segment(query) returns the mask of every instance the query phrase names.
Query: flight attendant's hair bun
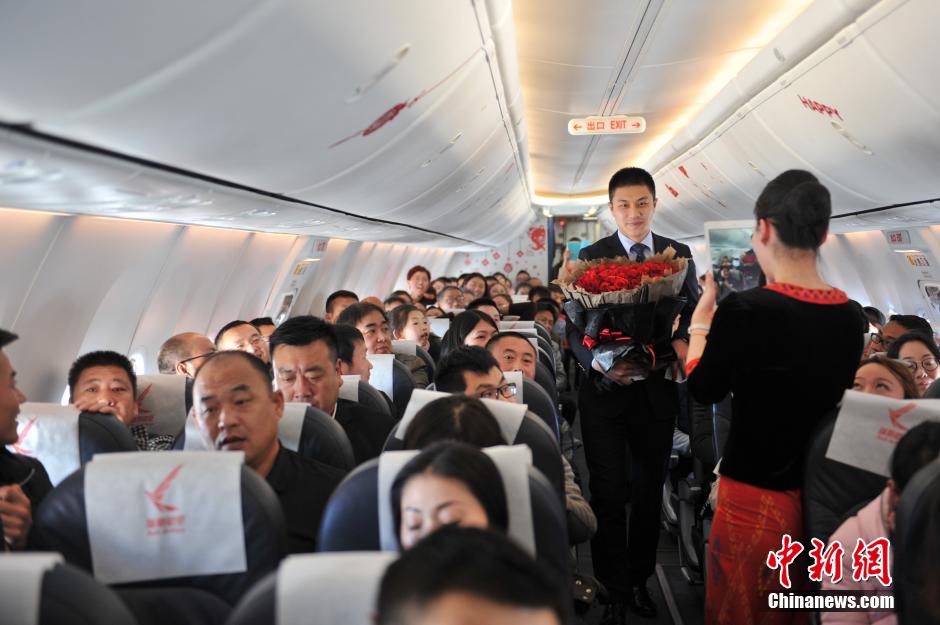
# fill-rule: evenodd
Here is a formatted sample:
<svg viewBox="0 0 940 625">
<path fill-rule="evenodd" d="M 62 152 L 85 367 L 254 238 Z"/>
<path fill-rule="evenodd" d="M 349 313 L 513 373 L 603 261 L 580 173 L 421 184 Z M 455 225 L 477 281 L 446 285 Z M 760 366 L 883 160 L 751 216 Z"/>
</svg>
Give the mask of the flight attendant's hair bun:
<svg viewBox="0 0 940 625">
<path fill-rule="evenodd" d="M 755 205 L 755 215 L 757 219 L 767 219 L 773 224 L 782 243 L 788 247 L 799 249 L 818 249 L 824 240 L 827 232 L 831 213 L 831 202 L 829 190 L 820 183 L 814 175 L 804 170 L 788 170 L 774 179 L 764 188 Z"/>
</svg>

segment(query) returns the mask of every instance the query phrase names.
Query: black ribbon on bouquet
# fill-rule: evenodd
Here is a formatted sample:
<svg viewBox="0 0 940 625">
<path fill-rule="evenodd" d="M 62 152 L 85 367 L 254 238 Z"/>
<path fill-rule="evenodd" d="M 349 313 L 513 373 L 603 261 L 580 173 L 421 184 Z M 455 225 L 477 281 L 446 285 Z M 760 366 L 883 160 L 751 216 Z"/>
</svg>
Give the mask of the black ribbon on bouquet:
<svg viewBox="0 0 940 625">
<path fill-rule="evenodd" d="M 604 371 L 609 371 L 617 361 L 625 359 L 647 371 L 660 370 L 676 360 L 676 354 L 671 345 L 674 321 L 687 302 L 684 298 L 666 297 L 654 302 L 627 304 L 608 304 L 589 309 L 575 301 L 566 301 L 565 308 L 568 319 L 584 334 L 583 344 L 591 350 L 595 359 Z"/>
</svg>

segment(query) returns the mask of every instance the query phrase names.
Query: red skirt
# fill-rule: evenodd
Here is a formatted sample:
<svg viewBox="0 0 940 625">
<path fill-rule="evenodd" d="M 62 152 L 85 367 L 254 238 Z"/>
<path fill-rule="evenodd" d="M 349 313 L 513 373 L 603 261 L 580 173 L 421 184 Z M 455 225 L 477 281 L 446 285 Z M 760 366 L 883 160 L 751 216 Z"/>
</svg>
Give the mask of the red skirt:
<svg viewBox="0 0 940 625">
<path fill-rule="evenodd" d="M 806 575 L 805 563 L 800 557 L 789 566 L 791 588 L 787 589 L 780 584 L 779 571 L 767 566 L 768 552 L 781 550 L 783 534 L 789 534 L 794 541 L 803 541 L 800 490 L 776 491 L 759 488 L 722 476 L 720 482 L 717 507 L 710 535 L 707 569 L 705 613 L 705 625 L 801 625 L 807 623 L 807 614 L 794 611 L 769 611 L 768 607 L 768 593 L 798 591 L 804 587 Z"/>
</svg>

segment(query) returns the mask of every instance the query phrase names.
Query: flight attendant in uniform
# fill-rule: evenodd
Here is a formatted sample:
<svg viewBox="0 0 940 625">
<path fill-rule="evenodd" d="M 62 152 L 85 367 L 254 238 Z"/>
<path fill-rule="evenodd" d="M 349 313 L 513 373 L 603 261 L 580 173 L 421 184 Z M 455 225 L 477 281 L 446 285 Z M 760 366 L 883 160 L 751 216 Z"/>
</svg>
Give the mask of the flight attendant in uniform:
<svg viewBox="0 0 940 625">
<path fill-rule="evenodd" d="M 614 625 L 625 622 L 625 607 L 642 616 L 654 617 L 658 610 L 645 584 L 654 571 L 658 539 L 661 496 L 679 403 L 676 383 L 666 379 L 663 371 L 653 372 L 643 381 L 630 381 L 637 372 L 621 361 L 605 374 L 582 343 L 583 335 L 569 323 L 567 333 L 571 348 L 588 375 L 579 392 L 582 434 L 590 479 L 591 504 L 598 521 L 598 529 L 592 541 L 592 558 L 596 577 L 606 586 L 612 599 L 602 623 Z M 638 263 L 672 245 L 679 257 L 689 258 L 689 268 L 680 296 L 687 299 L 673 345 L 684 367 L 689 323 L 698 298 L 695 269 L 690 249 L 685 245 L 651 232 L 651 224 L 657 203 L 653 177 L 643 169 L 630 167 L 617 171 L 609 182 L 609 206 L 618 228 L 617 232 L 580 251 L 579 260 L 627 256 Z M 628 537 L 625 505 L 631 503 Z"/>
</svg>

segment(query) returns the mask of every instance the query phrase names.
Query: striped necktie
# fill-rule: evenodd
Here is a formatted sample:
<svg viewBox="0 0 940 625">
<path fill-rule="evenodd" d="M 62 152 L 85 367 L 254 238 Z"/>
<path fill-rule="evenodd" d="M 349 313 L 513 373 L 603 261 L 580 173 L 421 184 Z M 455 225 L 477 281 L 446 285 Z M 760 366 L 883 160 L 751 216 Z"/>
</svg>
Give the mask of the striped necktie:
<svg viewBox="0 0 940 625">
<path fill-rule="evenodd" d="M 648 250 L 647 246 L 642 243 L 636 243 L 630 247 L 630 251 L 634 256 L 635 262 L 641 263 L 645 261 Z"/>
</svg>

